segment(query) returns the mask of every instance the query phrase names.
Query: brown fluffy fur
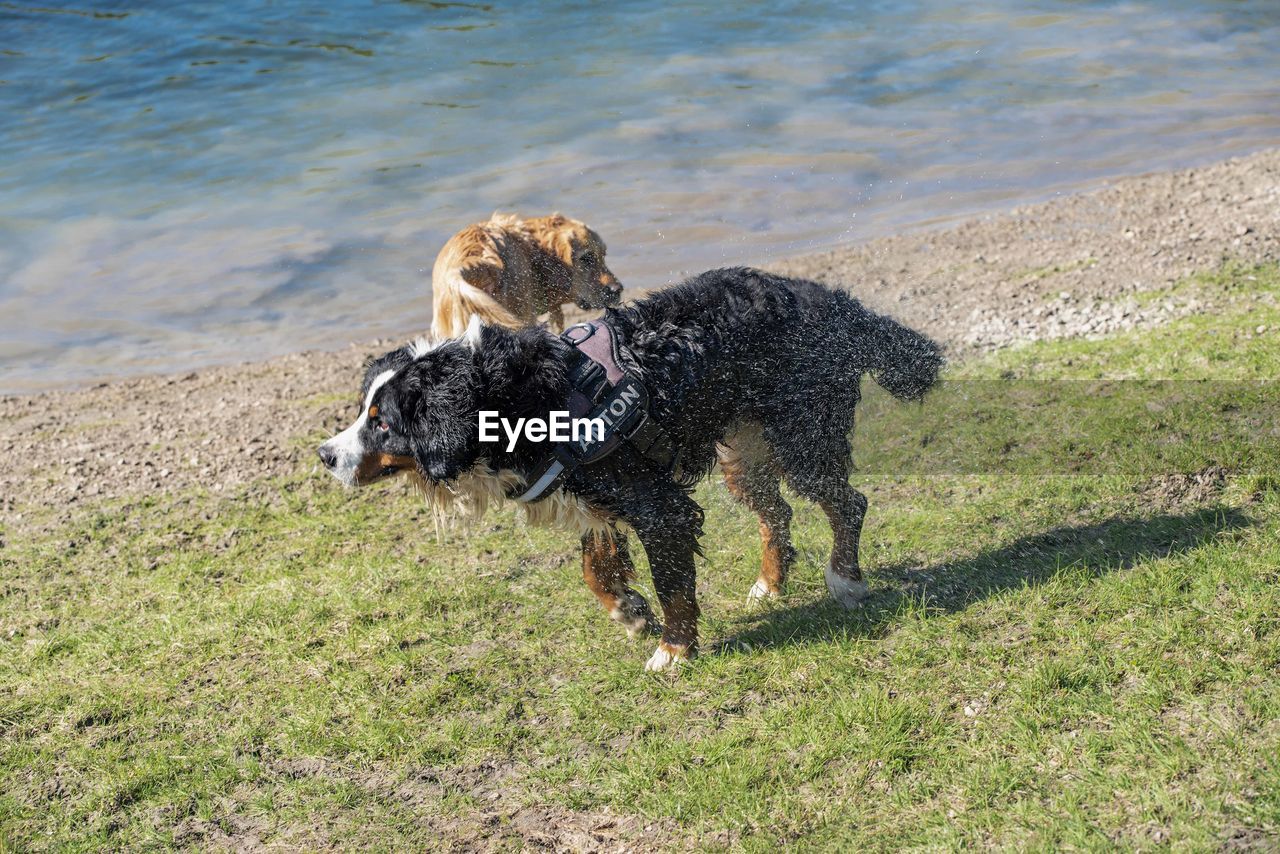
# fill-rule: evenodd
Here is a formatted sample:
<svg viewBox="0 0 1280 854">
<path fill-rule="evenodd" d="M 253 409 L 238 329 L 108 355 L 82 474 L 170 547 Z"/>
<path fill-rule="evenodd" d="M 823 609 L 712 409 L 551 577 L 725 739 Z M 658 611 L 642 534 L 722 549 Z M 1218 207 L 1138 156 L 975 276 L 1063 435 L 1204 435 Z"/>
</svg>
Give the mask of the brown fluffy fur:
<svg viewBox="0 0 1280 854">
<path fill-rule="evenodd" d="M 558 214 L 526 219 L 496 213 L 486 222 L 470 225 L 453 236 L 438 254 L 432 273 L 433 307 L 432 335 L 437 339 L 461 336 L 473 315 L 487 323 L 513 328 L 536 323 L 539 315 L 546 312 L 557 331 L 564 329 L 563 302 L 575 302 L 587 309 L 617 304 L 621 291 L 620 283 L 605 264 L 606 247 L 599 235 L 585 224 Z"/>
</svg>

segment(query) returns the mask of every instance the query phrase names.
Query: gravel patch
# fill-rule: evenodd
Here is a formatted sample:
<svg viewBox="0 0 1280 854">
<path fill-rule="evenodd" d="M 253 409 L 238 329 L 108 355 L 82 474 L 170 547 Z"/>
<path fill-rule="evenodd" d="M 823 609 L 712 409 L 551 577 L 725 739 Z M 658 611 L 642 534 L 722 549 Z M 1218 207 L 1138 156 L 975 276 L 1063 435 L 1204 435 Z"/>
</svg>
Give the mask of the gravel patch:
<svg viewBox="0 0 1280 854">
<path fill-rule="evenodd" d="M 958 351 L 995 349 L 1026 341 L 1106 334 L 1160 322 L 1208 309 L 1198 303 L 1145 305 L 1135 298 L 1140 293 L 1165 288 L 1190 274 L 1213 270 L 1229 259 L 1252 264 L 1280 258 L 1280 149 L 1271 149 L 1201 168 L 1151 174 L 1118 180 L 1098 190 L 1028 206 L 931 231 L 909 233 L 776 264 L 781 271 L 849 287 L 866 302 L 932 334 Z"/>
</svg>

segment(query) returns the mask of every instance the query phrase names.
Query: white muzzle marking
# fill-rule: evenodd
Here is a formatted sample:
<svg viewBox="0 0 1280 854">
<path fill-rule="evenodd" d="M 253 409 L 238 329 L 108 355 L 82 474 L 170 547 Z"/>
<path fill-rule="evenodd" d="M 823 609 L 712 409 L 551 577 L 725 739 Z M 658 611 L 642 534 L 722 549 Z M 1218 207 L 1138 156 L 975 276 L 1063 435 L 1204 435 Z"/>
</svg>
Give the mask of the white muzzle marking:
<svg viewBox="0 0 1280 854">
<path fill-rule="evenodd" d="M 330 473 L 347 486 L 355 486 L 356 472 L 364 456 L 365 450 L 360 439 L 360 433 L 367 422 L 369 409 L 375 394 L 396 372 L 387 370 L 378 375 L 371 384 L 358 418 L 347 428 L 323 444 L 321 448 L 334 453 L 336 460 L 335 465 L 328 469 Z"/>
</svg>

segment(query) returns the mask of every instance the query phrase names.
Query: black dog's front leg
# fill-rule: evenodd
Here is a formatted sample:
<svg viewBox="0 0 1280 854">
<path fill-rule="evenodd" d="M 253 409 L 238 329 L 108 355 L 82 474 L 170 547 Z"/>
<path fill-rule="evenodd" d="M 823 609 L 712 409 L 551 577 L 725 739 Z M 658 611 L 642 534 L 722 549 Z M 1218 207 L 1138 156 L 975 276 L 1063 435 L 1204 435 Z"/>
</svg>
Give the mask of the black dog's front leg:
<svg viewBox="0 0 1280 854">
<path fill-rule="evenodd" d="M 701 532 L 702 510 L 685 493 L 673 484 L 669 489 L 663 489 L 655 501 L 627 519 L 646 551 L 656 592 L 663 612 L 663 630 L 658 647 L 645 665 L 647 671 L 661 671 L 676 662 L 693 658 L 697 653 L 699 608 L 696 599 L 695 557 L 698 552 L 698 540 Z"/>
<path fill-rule="evenodd" d="M 632 638 L 656 628 L 656 622 L 645 598 L 629 586 L 635 579 L 635 569 L 630 557 L 626 535 L 618 531 L 589 531 L 582 537 L 582 559 L 584 579 L 589 588 L 601 603 L 612 620 L 622 625 Z"/>
</svg>

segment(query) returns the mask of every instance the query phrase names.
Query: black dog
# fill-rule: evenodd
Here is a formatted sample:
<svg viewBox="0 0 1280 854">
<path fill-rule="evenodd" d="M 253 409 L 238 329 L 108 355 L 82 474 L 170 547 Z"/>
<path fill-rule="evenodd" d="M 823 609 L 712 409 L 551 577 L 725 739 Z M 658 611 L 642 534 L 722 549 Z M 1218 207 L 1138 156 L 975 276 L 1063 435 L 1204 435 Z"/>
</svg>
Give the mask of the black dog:
<svg viewBox="0 0 1280 854">
<path fill-rule="evenodd" d="M 848 608 L 857 605 L 868 591 L 858 567 L 858 541 L 867 502 L 848 482 L 852 453 L 848 441 L 864 372 L 900 399 L 919 399 L 935 382 L 943 362 L 939 346 L 927 338 L 817 283 L 737 268 L 711 271 L 624 308 L 610 309 L 603 319 L 620 345 L 620 364 L 648 388 L 651 422 L 661 428 L 679 453 L 673 471 L 626 443 L 602 461 L 570 470 L 547 499 L 522 506 L 534 522 L 559 521 L 583 532 L 585 578 L 614 617 L 634 631 L 650 621 L 646 601 L 626 584 L 632 572 L 619 527 L 634 530 L 648 556 L 664 619 L 661 641 L 646 667 L 655 670 L 696 653 L 698 612 L 694 565 L 704 515 L 689 491 L 721 459 L 730 489 L 759 515 L 765 548 L 762 569 L 751 596 L 777 595 L 793 556 L 788 529 L 791 511 L 779 492 L 780 479 L 824 509 L 834 532 L 834 546 L 825 577 L 831 595 Z M 572 365 L 581 358 L 571 344 L 539 327 L 513 330 L 474 323 L 463 337 L 433 344 L 415 343 L 371 362 L 364 380 L 362 413 L 356 423 L 320 447 L 320 456 L 332 473 L 348 485 L 362 485 L 392 474 L 409 472 L 431 498 L 478 506 L 522 492 L 547 461 L 551 445 L 521 439 L 513 446 L 479 441 L 479 411 L 495 410 L 508 419 L 542 417 L 566 408 Z"/>
</svg>

